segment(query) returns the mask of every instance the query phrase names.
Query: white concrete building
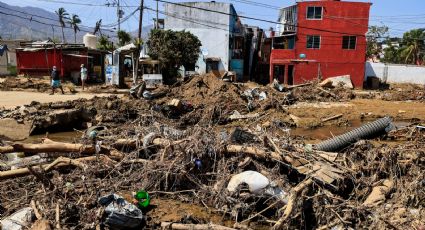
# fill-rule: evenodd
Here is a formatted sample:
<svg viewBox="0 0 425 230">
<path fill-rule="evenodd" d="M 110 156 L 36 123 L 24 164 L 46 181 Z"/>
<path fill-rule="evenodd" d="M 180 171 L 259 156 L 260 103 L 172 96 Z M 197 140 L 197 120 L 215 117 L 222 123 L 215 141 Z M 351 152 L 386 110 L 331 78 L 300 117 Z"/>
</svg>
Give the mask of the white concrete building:
<svg viewBox="0 0 425 230">
<path fill-rule="evenodd" d="M 219 75 L 230 70 L 234 71 L 238 74 L 238 78 L 243 76 L 243 48 L 244 44 L 243 29 L 235 10 L 232 4 L 216 2 L 188 2 L 184 3 L 172 4 L 169 3 L 165 4 L 165 12 L 166 16 L 164 29 L 169 29 L 175 31 L 187 30 L 198 37 L 202 44 L 201 50 L 202 52 L 197 62 L 194 70 L 201 74 L 209 72 Z"/>
</svg>

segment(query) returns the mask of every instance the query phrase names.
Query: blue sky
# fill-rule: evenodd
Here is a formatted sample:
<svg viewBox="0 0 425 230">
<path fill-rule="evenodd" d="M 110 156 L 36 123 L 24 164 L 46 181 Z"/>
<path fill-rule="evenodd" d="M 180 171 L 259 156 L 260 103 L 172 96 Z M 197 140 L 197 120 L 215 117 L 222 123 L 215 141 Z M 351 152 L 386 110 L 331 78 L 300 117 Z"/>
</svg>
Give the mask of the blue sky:
<svg viewBox="0 0 425 230">
<path fill-rule="evenodd" d="M 370 25 L 387 25 L 390 29 L 391 36 L 401 36 L 404 31 L 415 28 L 425 28 L 425 0 L 361 0 L 373 3 L 371 10 Z M 79 15 L 82 20 L 84 25 L 93 26 L 98 19 L 102 19 L 103 24 L 107 24 L 116 22 L 116 8 L 101 6 L 87 6 L 78 4 L 85 4 L 102 5 L 109 1 L 112 2 L 115 0 L 16 0 L 0 0 L 1 1 L 11 5 L 40 7 L 52 12 L 60 7 L 64 7 L 69 13 L 73 13 Z M 276 21 L 278 16 L 278 11 L 272 7 L 256 6 L 249 4 L 241 3 L 241 0 L 223 0 L 221 1 L 233 3 L 236 9 L 240 15 L 249 16 L 269 20 Z M 296 0 L 249 0 L 251 1 L 278 7 L 284 7 L 294 4 Z M 122 23 L 122 29 L 130 31 L 137 30 L 138 22 L 138 12 Z M 141 0 L 120 0 L 125 12 L 124 16 L 128 15 L 135 10 Z M 243 20 L 244 24 L 257 25 L 263 28 L 275 27 L 275 25 L 267 23 L 250 20 Z M 152 20 L 155 16 L 154 12 L 146 10 L 144 17 L 144 25 L 152 24 Z M 152 8 L 156 8 L 156 2 L 153 0 L 145 0 L 145 5 Z M 173 2 L 186 2 L 179 0 L 169 0 Z M 55 2 L 56 1 L 67 2 L 67 4 Z M 163 5 L 160 3 L 160 11 Z"/>
</svg>

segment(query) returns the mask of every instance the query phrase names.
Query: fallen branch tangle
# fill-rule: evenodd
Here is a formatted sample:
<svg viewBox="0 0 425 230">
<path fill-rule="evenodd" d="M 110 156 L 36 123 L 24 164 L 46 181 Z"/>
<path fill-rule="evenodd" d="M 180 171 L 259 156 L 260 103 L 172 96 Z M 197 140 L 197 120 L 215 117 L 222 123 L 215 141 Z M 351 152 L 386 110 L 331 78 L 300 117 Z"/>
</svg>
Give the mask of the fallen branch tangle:
<svg viewBox="0 0 425 230">
<path fill-rule="evenodd" d="M 167 182 L 169 176 L 179 172 L 187 172 L 185 168 L 179 164 L 184 162 L 176 162 L 177 156 L 165 157 L 167 149 L 184 149 L 193 148 L 193 142 L 184 139 L 175 141 L 165 138 L 153 138 L 149 146 L 156 146 L 162 149 L 156 153 L 156 158 L 149 159 L 135 158 L 129 159 L 117 149 L 128 147 L 139 149 L 145 149 L 140 145 L 141 141 L 136 139 L 119 139 L 110 145 L 115 148 L 102 147 L 102 154 L 96 154 L 93 147 L 89 145 L 56 142 L 46 139 L 40 144 L 14 144 L 10 146 L 1 147 L 0 153 L 19 151 L 34 153 L 50 152 L 53 157 L 57 153 L 79 153 L 92 156 L 87 156 L 74 159 L 67 157 L 60 156 L 50 163 L 29 168 L 23 168 L 0 172 L 0 180 L 30 175 L 33 170 L 41 171 L 46 173 L 57 168 L 76 167 L 84 171 L 90 168 L 90 162 L 101 162 L 104 166 L 108 165 L 112 168 L 117 168 L 121 165 L 134 164 L 152 165 L 166 171 L 165 176 Z M 301 194 L 314 183 L 326 185 L 322 188 L 333 188 L 338 190 L 340 186 L 345 186 L 341 182 L 347 179 L 345 169 L 334 162 L 339 154 L 319 151 L 315 151 L 306 153 L 303 149 L 295 148 L 295 151 L 291 152 L 282 149 L 268 137 L 268 141 L 271 145 L 273 151 L 267 151 L 262 147 L 256 146 L 228 145 L 222 144 L 218 149 L 222 156 L 231 159 L 243 154 L 260 161 L 279 162 L 305 176 L 305 179 L 292 189 L 289 193 L 288 202 L 283 208 L 279 207 L 283 214 L 274 224 L 273 229 L 281 229 L 285 226 L 300 207 L 298 206 L 303 199 Z M 226 230 L 232 228 L 211 224 L 186 224 L 163 222 L 160 228 L 167 229 L 211 229 Z M 383 186 L 377 186 L 371 194 L 377 194 L 379 199 L 368 197 L 364 205 L 368 207 L 374 205 L 376 200 L 383 201 L 393 185 L 384 180 Z M 56 227 L 61 228 L 60 221 L 56 221 Z M 262 219 L 262 214 L 258 212 L 258 218 Z M 336 220 L 340 217 L 335 210 Z M 62 207 L 58 202 L 56 208 Z M 207 186 L 203 191 L 208 192 Z M 59 211 L 55 211 L 57 216 Z M 183 152 L 178 154 L 187 154 Z"/>
</svg>

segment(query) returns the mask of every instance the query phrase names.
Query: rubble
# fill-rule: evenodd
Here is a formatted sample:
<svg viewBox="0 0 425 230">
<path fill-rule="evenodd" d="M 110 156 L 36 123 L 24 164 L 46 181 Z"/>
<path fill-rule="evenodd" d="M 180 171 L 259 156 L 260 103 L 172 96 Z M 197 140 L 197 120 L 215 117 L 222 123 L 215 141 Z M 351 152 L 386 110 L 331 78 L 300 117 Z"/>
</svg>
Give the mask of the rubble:
<svg viewBox="0 0 425 230">
<path fill-rule="evenodd" d="M 143 190 L 149 193 L 151 205 L 136 215 L 146 228 L 197 229 L 295 229 L 370 228 L 383 229 L 390 228 L 409 229 L 424 225 L 425 192 L 424 188 L 425 134 L 420 120 L 412 125 L 369 140 L 355 140 L 337 152 L 318 151 L 303 139 L 288 134 L 294 125 L 287 106 L 300 102 L 348 102 L 354 93 L 350 90 L 342 88 L 324 89 L 313 83 L 280 92 L 270 87 L 258 86 L 258 92 L 263 92 L 268 96 L 248 98 L 242 94 L 252 86 L 221 81 L 213 76 L 195 76 L 187 81 L 171 86 L 164 86 L 159 90 L 165 93 L 162 97 L 150 100 L 130 96 L 99 98 L 62 103 L 39 104 L 35 102 L 25 107 L 27 112 L 23 113 L 18 109 L 0 111 L 0 118 L 39 122 L 60 111 L 91 111 L 90 115 L 76 123 L 66 123 L 64 129 L 82 129 L 81 138 L 66 142 L 53 141 L 47 138 L 38 143 L 0 142 L 0 156 L 6 162 L 5 153 L 22 152 L 26 160 L 37 162 L 4 167 L 0 173 L 0 215 L 7 217 L 35 201 L 41 220 L 64 229 L 101 229 L 113 224 L 105 220 L 110 215 L 98 199 L 113 194 L 127 204 L 132 204 L 133 192 Z M 329 123 L 341 115 L 333 111 L 319 121 Z M 228 119 L 237 111 L 243 119 Z M 256 180 L 244 178 L 248 172 L 255 175 Z M 80 122 L 94 127 L 87 131 Z M 47 132 L 52 126 L 46 125 L 40 132 Z M 257 181 L 261 182 L 259 190 L 253 187 Z M 90 133 L 99 127 L 95 136 Z M 248 190 L 244 187 L 242 182 L 248 183 Z M 55 124 L 57 116 L 50 123 Z M 231 178 L 245 176 L 236 180 Z"/>
</svg>

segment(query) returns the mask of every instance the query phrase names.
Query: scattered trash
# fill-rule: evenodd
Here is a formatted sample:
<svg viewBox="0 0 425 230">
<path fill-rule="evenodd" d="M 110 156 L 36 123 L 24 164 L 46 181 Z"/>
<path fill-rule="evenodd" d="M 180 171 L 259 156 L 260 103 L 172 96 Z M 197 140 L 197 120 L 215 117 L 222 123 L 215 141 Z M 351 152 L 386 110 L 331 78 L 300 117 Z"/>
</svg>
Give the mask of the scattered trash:
<svg viewBox="0 0 425 230">
<path fill-rule="evenodd" d="M 285 88 L 282 84 L 279 83 L 277 79 L 274 79 L 273 82 L 273 87 L 280 92 L 282 92 L 286 89 Z"/>
<path fill-rule="evenodd" d="M 238 187 L 243 184 L 247 184 L 250 192 L 256 194 L 260 195 L 265 194 L 276 197 L 282 199 L 286 204 L 286 198 L 287 194 L 283 190 L 279 188 L 272 182 L 266 177 L 262 174 L 255 171 L 244 171 L 244 172 L 234 175 L 230 180 L 227 187 L 227 190 L 232 193 L 236 192 Z"/>
<path fill-rule="evenodd" d="M 350 89 L 353 89 L 354 87 L 352 83 L 350 75 L 342 75 L 344 76 L 331 77 L 326 79 L 320 83 L 318 84 L 322 87 L 331 88 L 339 87 L 339 86 Z"/>
<path fill-rule="evenodd" d="M 21 209 L 14 213 L 8 217 L 5 218 L 0 221 L 1 227 L 0 225 L 1 230 L 24 230 L 30 228 L 32 223 L 35 219 L 34 211 L 31 207 L 27 207 L 22 209 Z"/>
<path fill-rule="evenodd" d="M 229 117 L 230 120 L 234 120 L 247 119 L 256 118 L 260 116 L 258 113 L 242 115 L 237 111 L 233 111 L 235 112 Z"/>
<path fill-rule="evenodd" d="M 145 90 L 147 91 L 144 91 L 142 95 L 143 97 L 144 98 L 148 100 L 153 100 L 154 98 L 154 94 L 149 91 Z"/>
<path fill-rule="evenodd" d="M 139 208 L 147 208 L 149 206 L 150 202 L 150 198 L 149 194 L 145 191 L 143 190 L 139 190 L 134 196 L 134 197 L 137 201 L 137 206 L 138 204 Z"/>
<path fill-rule="evenodd" d="M 269 179 L 260 173 L 253 171 L 246 171 L 239 174 L 234 175 L 230 180 L 227 187 L 228 191 L 232 192 L 236 192 L 238 186 L 242 184 L 243 183 L 248 184 L 249 190 L 250 192 L 255 193 L 259 193 L 270 184 L 270 183 Z"/>
<path fill-rule="evenodd" d="M 139 208 L 125 200 L 124 198 L 116 194 L 111 194 L 106 196 L 101 197 L 98 201 L 102 206 L 106 206 L 104 212 L 104 218 L 103 223 L 108 226 L 114 229 L 118 229 L 131 228 L 141 227 L 144 220 L 142 212 Z"/>
</svg>

